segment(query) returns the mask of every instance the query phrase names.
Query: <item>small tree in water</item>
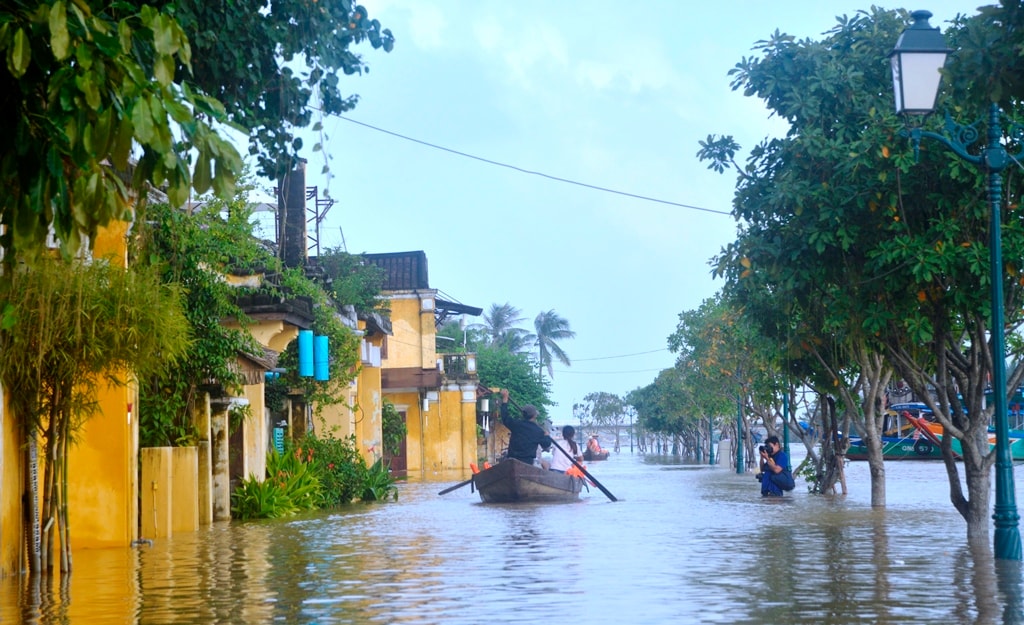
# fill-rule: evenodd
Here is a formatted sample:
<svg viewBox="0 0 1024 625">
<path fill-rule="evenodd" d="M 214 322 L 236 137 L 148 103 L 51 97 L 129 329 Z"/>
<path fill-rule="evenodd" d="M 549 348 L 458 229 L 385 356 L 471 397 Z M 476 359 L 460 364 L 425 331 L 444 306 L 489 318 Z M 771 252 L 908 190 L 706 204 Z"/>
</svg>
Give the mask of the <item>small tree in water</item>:
<svg viewBox="0 0 1024 625">
<path fill-rule="evenodd" d="M 114 267 L 105 261 L 71 262 L 44 256 L 0 279 L 0 382 L 6 389 L 18 389 L 8 395 L 12 414 L 26 441 L 26 514 L 30 528 L 26 534 L 30 573 L 37 575 L 53 569 L 58 554 L 54 540 L 59 540 L 60 571 L 71 571 L 70 528 L 67 505 L 68 451 L 83 423 L 97 411 L 95 396 L 102 383 L 124 383 L 116 376 L 125 370 L 142 376 L 177 359 L 187 349 L 187 327 L 177 290 L 161 284 L 152 272 L 130 271 Z M 36 471 L 40 443 L 46 462 L 41 486 Z"/>
</svg>

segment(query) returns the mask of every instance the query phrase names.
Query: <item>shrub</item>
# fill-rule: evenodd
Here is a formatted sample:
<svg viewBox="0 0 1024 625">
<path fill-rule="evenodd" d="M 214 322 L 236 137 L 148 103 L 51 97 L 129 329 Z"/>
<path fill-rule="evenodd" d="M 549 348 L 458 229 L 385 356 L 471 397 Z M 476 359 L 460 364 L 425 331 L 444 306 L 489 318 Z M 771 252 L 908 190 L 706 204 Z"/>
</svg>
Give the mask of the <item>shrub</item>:
<svg viewBox="0 0 1024 625">
<path fill-rule="evenodd" d="M 234 517 L 241 519 L 264 518 L 276 518 L 317 508 L 321 499 L 321 485 L 315 471 L 311 470 L 310 465 L 314 451 L 310 448 L 286 449 L 285 454 L 278 454 L 275 449 L 268 453 L 267 462 L 267 478 L 261 482 L 254 475 L 243 481 L 232 495 L 232 512 Z"/>
<path fill-rule="evenodd" d="M 255 476 L 249 476 L 232 494 L 232 516 L 237 519 L 270 518 L 276 518 L 293 514 L 298 511 L 285 491 L 277 482 L 270 480 L 258 481 Z"/>
<path fill-rule="evenodd" d="M 392 455 L 396 455 L 400 452 L 402 443 L 405 441 L 407 434 L 407 427 L 401 415 L 390 400 L 384 399 L 382 409 L 382 441 L 385 454 Z"/>
<path fill-rule="evenodd" d="M 312 450 L 312 468 L 321 483 L 320 506 L 331 507 L 351 502 L 362 494 L 367 468 L 365 461 L 358 452 L 353 435 L 343 440 L 329 436 L 320 438 L 308 433 L 299 443 L 300 447 Z"/>
<path fill-rule="evenodd" d="M 367 471 L 362 496 L 362 500 L 367 501 L 381 501 L 390 498 L 397 501 L 398 495 L 398 491 L 387 465 L 384 463 L 383 458 L 378 458 L 374 463 Z"/>
</svg>

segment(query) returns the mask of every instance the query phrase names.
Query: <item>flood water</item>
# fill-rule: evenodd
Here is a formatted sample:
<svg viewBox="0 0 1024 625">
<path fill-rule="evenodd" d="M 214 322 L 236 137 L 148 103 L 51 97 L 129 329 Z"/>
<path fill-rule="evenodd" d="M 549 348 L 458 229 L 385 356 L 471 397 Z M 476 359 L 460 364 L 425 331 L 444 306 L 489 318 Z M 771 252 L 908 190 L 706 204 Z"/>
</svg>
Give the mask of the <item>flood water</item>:
<svg viewBox="0 0 1024 625">
<path fill-rule="evenodd" d="M 31 592 L 19 579 L 0 580 L 0 623 L 74 624 L 99 623 L 346 623 L 471 624 L 604 622 L 626 624 L 657 623 L 1024 623 L 1020 563 L 976 563 L 966 544 L 964 523 L 951 507 L 942 463 L 913 461 L 887 464 L 888 508 L 872 511 L 866 462 L 848 465 L 849 496 L 830 498 L 808 495 L 802 480 L 784 500 L 762 500 L 752 474 L 624 453 L 587 467 L 618 502 L 592 487 L 580 503 L 535 505 L 484 505 L 468 486 L 441 497 L 438 492 L 456 481 L 416 481 L 400 484 L 399 502 L 354 505 L 344 510 L 282 520 L 221 524 L 197 534 L 157 541 L 152 547 L 75 552 L 75 571 L 67 585 Z M 1018 506 L 1024 501 L 1024 467 L 1015 469 Z"/>
</svg>

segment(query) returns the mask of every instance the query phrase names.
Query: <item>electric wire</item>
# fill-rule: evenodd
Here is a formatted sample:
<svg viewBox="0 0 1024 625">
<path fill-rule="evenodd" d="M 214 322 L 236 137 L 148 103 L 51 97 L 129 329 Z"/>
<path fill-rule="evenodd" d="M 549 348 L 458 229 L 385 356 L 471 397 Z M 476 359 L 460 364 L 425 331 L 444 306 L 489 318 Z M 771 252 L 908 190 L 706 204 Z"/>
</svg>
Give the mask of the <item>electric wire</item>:
<svg viewBox="0 0 1024 625">
<path fill-rule="evenodd" d="M 696 206 L 632 193 L 568 179 L 538 171 L 527 169 L 506 163 L 478 156 L 418 139 L 396 132 L 385 129 L 341 115 L 337 115 L 338 118 L 366 128 L 421 145 L 488 164 L 513 170 L 525 174 L 537 176 L 555 181 L 640 200 L 722 215 L 731 216 L 731 212 Z"/>
<path fill-rule="evenodd" d="M 669 351 L 669 348 L 661 348 L 658 349 L 621 355 L 586 358 L 574 358 L 573 362 L 583 362 L 601 360 L 613 359 L 629 357 L 650 354 L 665 351 Z"/>
</svg>

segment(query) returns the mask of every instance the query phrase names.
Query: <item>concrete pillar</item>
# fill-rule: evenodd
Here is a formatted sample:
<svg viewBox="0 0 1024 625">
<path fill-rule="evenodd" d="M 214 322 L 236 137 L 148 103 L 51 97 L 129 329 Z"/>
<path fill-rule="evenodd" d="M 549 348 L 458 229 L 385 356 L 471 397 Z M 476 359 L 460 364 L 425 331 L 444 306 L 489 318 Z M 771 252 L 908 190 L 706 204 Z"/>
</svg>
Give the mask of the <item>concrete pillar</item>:
<svg viewBox="0 0 1024 625">
<path fill-rule="evenodd" d="M 197 500 L 199 520 L 201 526 L 211 525 L 213 518 L 212 472 L 210 415 L 211 409 L 209 393 L 204 393 L 193 414 L 193 421 L 198 433 L 199 439 L 197 447 Z"/>
<path fill-rule="evenodd" d="M 216 406 L 211 415 L 211 440 L 213 521 L 226 521 L 231 519 L 230 502 L 229 438 L 227 404 Z"/>
<path fill-rule="evenodd" d="M 211 445 L 210 441 L 199 441 L 197 448 L 197 486 L 196 490 L 198 521 L 201 526 L 211 525 L 213 518 L 213 495 Z"/>
<path fill-rule="evenodd" d="M 157 448 L 143 448 L 140 455 L 141 469 L 141 530 L 143 538 L 155 538 L 170 537 L 172 529 L 172 488 L 171 479 L 173 463 L 171 446 Z"/>
</svg>

